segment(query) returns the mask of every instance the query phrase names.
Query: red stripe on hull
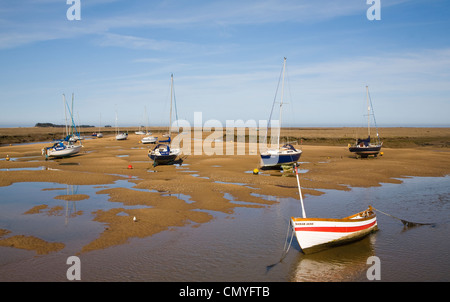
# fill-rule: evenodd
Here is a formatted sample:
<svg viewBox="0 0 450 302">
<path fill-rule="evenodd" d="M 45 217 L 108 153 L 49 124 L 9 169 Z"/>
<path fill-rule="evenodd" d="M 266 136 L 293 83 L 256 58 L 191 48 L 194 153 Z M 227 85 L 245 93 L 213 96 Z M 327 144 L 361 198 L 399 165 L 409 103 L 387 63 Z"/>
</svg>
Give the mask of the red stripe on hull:
<svg viewBox="0 0 450 302">
<path fill-rule="evenodd" d="M 376 220 L 371 223 L 365 225 L 352 227 L 351 226 L 347 227 L 297 227 L 296 226 L 295 231 L 307 231 L 326 232 L 338 232 L 345 233 L 354 232 L 366 229 L 376 224 Z"/>
</svg>

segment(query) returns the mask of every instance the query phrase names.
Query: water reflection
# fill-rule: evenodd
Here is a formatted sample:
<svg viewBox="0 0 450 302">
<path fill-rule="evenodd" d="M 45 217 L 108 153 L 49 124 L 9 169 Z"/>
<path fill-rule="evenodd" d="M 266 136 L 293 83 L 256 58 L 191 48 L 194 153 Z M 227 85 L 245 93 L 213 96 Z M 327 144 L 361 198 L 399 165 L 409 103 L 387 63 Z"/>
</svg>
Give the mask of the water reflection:
<svg viewBox="0 0 450 302">
<path fill-rule="evenodd" d="M 374 247 L 376 238 L 376 232 L 359 241 L 353 243 L 332 248 L 318 253 L 305 255 L 299 253 L 291 276 L 291 281 L 321 282 L 352 281 L 364 277 L 368 268 L 367 261 L 368 258 L 375 255 Z"/>
<path fill-rule="evenodd" d="M 129 209 L 135 208 L 139 206 L 127 206 L 122 203 L 109 203 L 107 194 L 96 194 L 106 188 L 123 187 L 130 188 L 135 184 L 122 180 L 110 185 L 100 187 L 96 185 L 64 185 L 56 183 L 37 182 L 33 183 L 15 183 L 6 187 L 0 187 L 0 229 L 11 231 L 10 236 L 18 235 L 33 236 L 49 242 L 63 242 L 66 246 L 67 251 L 79 252 L 79 248 L 96 238 L 104 229 L 104 224 L 94 221 L 94 211 L 100 209 L 105 211 L 118 207 Z M 3 252 L 0 248 L 0 256 Z M 7 257 L 3 261 L 9 261 Z"/>
<path fill-rule="evenodd" d="M 76 210 L 76 200 L 70 201 L 69 202 L 69 198 L 66 198 L 65 221 L 65 226 L 67 226 L 69 222 L 69 218 L 73 218 L 77 216 L 82 214 L 82 212 Z M 78 190 L 79 186 L 69 185 L 67 185 L 66 196 L 72 196 L 76 194 L 78 194 Z"/>
</svg>

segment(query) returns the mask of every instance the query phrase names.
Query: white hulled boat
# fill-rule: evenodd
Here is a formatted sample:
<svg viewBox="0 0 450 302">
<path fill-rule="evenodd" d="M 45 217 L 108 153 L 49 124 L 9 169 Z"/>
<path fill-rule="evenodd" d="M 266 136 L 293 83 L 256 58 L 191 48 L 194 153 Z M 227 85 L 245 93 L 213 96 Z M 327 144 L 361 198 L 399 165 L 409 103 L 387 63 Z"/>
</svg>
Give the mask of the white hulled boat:
<svg viewBox="0 0 450 302">
<path fill-rule="evenodd" d="M 377 230 L 377 220 L 375 210 L 370 206 L 365 210 L 344 218 L 339 219 L 329 218 L 307 218 L 305 213 L 299 179 L 297 167 L 295 165 L 295 171 L 297 179 L 302 209 L 302 218 L 296 217 L 291 217 L 291 225 L 301 248 L 304 253 L 310 253 L 317 252 L 326 248 L 351 242 L 360 239 Z"/>
<path fill-rule="evenodd" d="M 42 155 L 44 155 L 46 159 L 50 157 L 59 158 L 71 156 L 80 152 L 82 147 L 81 142 L 76 144 L 77 141 L 72 140 L 73 134 L 73 130 L 75 127 L 73 117 L 73 94 L 72 97 L 72 111 L 69 107 L 69 113 L 71 117 L 72 123 L 72 134 L 69 133 L 67 122 L 67 113 L 66 109 L 67 103 L 65 99 L 65 95 L 63 93 L 63 100 L 65 112 L 66 125 L 65 128 L 66 135 L 64 139 L 55 141 L 52 146 L 48 147 L 44 147 L 41 151 Z"/>
<path fill-rule="evenodd" d="M 119 129 L 118 124 L 117 111 L 116 113 L 116 140 L 126 140 L 128 137 L 128 133 L 124 132 L 120 132 Z"/>
</svg>

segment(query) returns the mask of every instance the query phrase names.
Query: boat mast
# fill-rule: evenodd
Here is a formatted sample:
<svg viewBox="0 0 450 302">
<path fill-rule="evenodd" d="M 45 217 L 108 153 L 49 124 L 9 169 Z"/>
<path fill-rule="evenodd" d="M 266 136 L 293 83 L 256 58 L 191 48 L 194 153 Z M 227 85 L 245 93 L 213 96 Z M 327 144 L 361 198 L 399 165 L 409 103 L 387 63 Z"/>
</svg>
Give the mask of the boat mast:
<svg viewBox="0 0 450 302">
<path fill-rule="evenodd" d="M 171 123 L 172 117 L 172 106 L 173 90 L 173 74 L 171 74 L 171 92 L 170 109 L 169 127 L 169 140 L 171 140 L 171 127 L 172 121 Z"/>
<path fill-rule="evenodd" d="M 65 94 L 63 94 L 63 99 L 65 115 L 65 137 L 67 137 L 68 133 L 67 117 L 66 102 L 65 98 Z"/>
<path fill-rule="evenodd" d="M 284 87 L 285 70 L 286 62 L 286 57 L 284 57 L 283 68 L 282 81 L 281 98 L 280 104 L 279 121 L 279 129 L 278 140 L 278 144 L 277 148 L 279 149 L 281 133 L 281 128 L 282 110 L 283 101 Z"/>
<path fill-rule="evenodd" d="M 71 111 L 70 109 L 72 123 L 71 130 L 71 135 L 73 138 L 74 134 L 74 127 L 73 112 L 73 107 L 74 95 L 72 92 L 72 98 L 71 107 Z"/>
</svg>

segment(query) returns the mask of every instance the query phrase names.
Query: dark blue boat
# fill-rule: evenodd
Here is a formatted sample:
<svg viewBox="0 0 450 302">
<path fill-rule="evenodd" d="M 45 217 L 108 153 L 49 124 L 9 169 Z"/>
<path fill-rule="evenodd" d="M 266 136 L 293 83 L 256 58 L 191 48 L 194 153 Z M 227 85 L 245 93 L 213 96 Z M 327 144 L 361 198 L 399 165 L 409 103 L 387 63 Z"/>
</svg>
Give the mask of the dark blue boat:
<svg viewBox="0 0 450 302">
<path fill-rule="evenodd" d="M 281 167 L 281 165 L 284 165 L 296 163 L 299 159 L 303 151 L 295 149 L 291 144 L 285 144 L 282 148 L 278 149 L 270 149 L 263 153 L 261 153 L 262 168 L 274 168 Z"/>
<path fill-rule="evenodd" d="M 357 139 L 356 143 L 352 147 L 349 143 L 349 151 L 356 154 L 358 157 L 367 158 L 368 156 L 372 156 L 376 157 L 379 153 L 382 147 L 382 143 L 379 137 L 377 128 L 377 139 L 376 143 L 371 143 L 370 132 L 370 117 L 372 114 L 376 128 L 375 114 L 374 116 L 373 108 L 368 88 L 366 85 L 367 96 L 368 120 L 368 135 L 367 139 Z"/>
</svg>

